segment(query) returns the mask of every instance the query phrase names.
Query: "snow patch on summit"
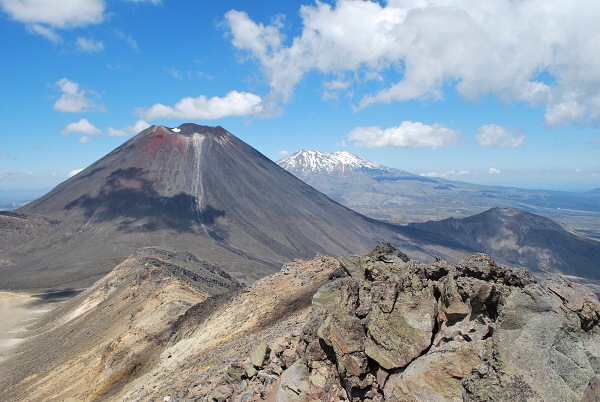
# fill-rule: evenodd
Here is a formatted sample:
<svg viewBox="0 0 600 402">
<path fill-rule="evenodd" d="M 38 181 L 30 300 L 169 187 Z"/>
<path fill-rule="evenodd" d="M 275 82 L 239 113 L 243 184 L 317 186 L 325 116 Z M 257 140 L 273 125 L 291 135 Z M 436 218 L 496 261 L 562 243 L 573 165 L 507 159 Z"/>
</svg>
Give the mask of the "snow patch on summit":
<svg viewBox="0 0 600 402">
<path fill-rule="evenodd" d="M 171 131 L 176 132 L 174 133 L 178 133 L 182 131 L 181 130 L 180 128 L 171 128 Z"/>
<path fill-rule="evenodd" d="M 300 173 L 304 175 L 316 173 L 326 173 L 330 174 L 337 173 L 341 173 L 365 170 L 371 170 L 390 171 L 387 167 L 375 163 L 359 157 L 346 151 L 341 151 L 330 153 L 311 150 L 302 150 L 282 159 L 277 162 L 280 166 L 289 171 L 295 173 Z"/>
</svg>

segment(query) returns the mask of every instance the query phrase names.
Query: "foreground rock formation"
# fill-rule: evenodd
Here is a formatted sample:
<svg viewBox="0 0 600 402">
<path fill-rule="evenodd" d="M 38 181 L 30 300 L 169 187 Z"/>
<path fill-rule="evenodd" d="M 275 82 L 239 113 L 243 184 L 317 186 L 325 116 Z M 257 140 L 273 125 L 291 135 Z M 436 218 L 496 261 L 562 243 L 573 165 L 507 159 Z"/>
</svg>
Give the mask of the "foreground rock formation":
<svg viewBox="0 0 600 402">
<path fill-rule="evenodd" d="M 267 387 L 256 384 L 269 383 L 269 379 L 256 377 L 253 371 L 244 374 L 248 378 L 237 384 L 226 375 L 224 381 L 233 396 L 228 399 L 219 394 L 215 400 L 237 400 L 248 394 L 248 383 L 255 385 L 253 394 L 279 401 L 458 401 L 566 401 L 599 400 L 598 384 L 600 369 L 600 304 L 591 290 L 556 277 L 539 284 L 527 271 L 507 269 L 499 266 L 486 255 L 478 254 L 453 266 L 441 260 L 428 267 L 412 260 L 389 245 L 381 245 L 367 257 L 345 256 L 340 259 L 340 266 L 332 272 L 331 279 L 314 295 L 310 314 L 296 345 L 296 359 L 292 364 L 279 356 L 289 345 L 274 344 L 271 348 L 271 354 L 256 370 L 263 369 L 275 379 Z"/>
<path fill-rule="evenodd" d="M 284 264 L 282 270 L 244 289 L 218 268 L 188 255 L 149 248 L 135 255 L 46 321 L 46 333 L 25 343 L 25 349 L 45 347 L 49 352 L 32 367 L 24 367 L 23 359 L 34 352 L 22 351 L 12 369 L 0 373 L 8 387 L 0 390 L 1 400 L 55 400 L 184 401 L 507 401 L 594 401 L 600 399 L 600 304 L 591 290 L 555 276 L 539 284 L 527 271 L 511 270 L 498 265 L 487 256 L 479 253 L 454 265 L 440 260 L 428 266 L 413 260 L 388 244 L 382 244 L 367 256 L 324 257 Z M 205 275 L 191 274 L 203 267 Z"/>
<path fill-rule="evenodd" d="M 377 249 L 367 257 L 348 256 L 340 259 L 343 275 L 320 289 L 314 297 L 311 318 L 305 327 L 298 348 L 298 360 L 283 374 L 278 393 L 278 400 L 381 400 L 404 401 L 441 400 L 554 400 L 559 401 L 580 400 L 588 387 L 593 387 L 600 372 L 600 332 L 598 326 L 600 306 L 594 294 L 585 288 L 555 277 L 538 285 L 528 272 L 503 269 L 483 254 L 477 254 L 453 267 L 442 260 L 428 267 L 409 259 L 388 245 Z"/>
</svg>

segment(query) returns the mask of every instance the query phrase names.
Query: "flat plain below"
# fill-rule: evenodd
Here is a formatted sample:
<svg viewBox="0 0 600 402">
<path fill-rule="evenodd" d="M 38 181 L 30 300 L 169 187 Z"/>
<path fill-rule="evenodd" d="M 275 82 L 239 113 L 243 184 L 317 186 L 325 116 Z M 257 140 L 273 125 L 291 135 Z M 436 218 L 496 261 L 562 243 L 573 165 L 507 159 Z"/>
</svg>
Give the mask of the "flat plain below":
<svg viewBox="0 0 600 402">
<path fill-rule="evenodd" d="M 64 298 L 52 298 L 48 299 L 47 294 L 36 294 L 0 291 L 0 364 L 15 352 L 15 347 L 23 341 L 30 335 L 27 328 L 37 322 L 43 315 L 56 307 Z"/>
</svg>

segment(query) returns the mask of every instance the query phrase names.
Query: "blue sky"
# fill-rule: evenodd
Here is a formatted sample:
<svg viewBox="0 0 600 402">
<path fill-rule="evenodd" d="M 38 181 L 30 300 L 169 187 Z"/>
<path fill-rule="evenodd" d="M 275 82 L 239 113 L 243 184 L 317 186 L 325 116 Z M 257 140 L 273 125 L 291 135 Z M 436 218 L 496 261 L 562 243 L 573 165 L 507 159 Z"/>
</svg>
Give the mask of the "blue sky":
<svg viewBox="0 0 600 402">
<path fill-rule="evenodd" d="M 419 174 L 480 183 L 533 188 L 584 190 L 600 186 L 600 31 L 597 27 L 600 15 L 596 0 L 514 1 L 413 0 L 312 2 L 128 0 L 0 0 L 0 133 L 0 189 L 50 187 L 66 179 L 72 171 L 84 168 L 151 124 L 175 126 L 185 122 L 222 126 L 274 160 L 300 149 L 345 150 L 379 163 Z"/>
</svg>

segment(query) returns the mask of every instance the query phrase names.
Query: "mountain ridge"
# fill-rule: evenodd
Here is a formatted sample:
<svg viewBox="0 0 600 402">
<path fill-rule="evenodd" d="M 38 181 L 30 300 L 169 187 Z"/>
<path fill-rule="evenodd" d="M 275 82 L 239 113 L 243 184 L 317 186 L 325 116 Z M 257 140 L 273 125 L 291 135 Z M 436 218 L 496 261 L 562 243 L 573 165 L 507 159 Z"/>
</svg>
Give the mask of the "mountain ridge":
<svg viewBox="0 0 600 402">
<path fill-rule="evenodd" d="M 318 253 L 339 255 L 352 250 L 363 252 L 384 239 L 391 239 L 419 258 L 426 259 L 440 254 L 453 259 L 467 252 L 462 246 L 430 243 L 413 235 L 406 237 L 402 228 L 365 217 L 337 203 L 292 175 L 223 128 L 186 123 L 177 127 L 151 126 L 42 197 L 19 209 L 16 213 L 52 221 L 54 225 L 40 227 L 38 237 L 34 231 L 17 244 L 0 237 L 0 249 L 9 264 L 4 267 L 0 287 L 16 289 L 38 288 L 43 282 L 50 288 L 61 286 L 86 287 L 137 248 L 151 246 L 190 252 L 210 261 L 228 264 L 229 273 L 242 282 L 249 283 L 277 269 L 285 261 L 295 258 L 309 258 Z"/>
<path fill-rule="evenodd" d="M 303 165 L 304 159 L 300 158 L 294 159 L 294 164 L 288 163 L 289 157 L 280 159 L 277 163 L 305 182 L 326 194 L 336 201 L 362 214 L 380 220 L 403 224 L 456 217 L 467 217 L 494 207 L 515 208 L 559 220 L 593 238 L 600 239 L 600 194 L 596 190 L 580 193 L 549 190 L 533 190 L 510 187 L 488 186 L 414 174 L 401 170 L 378 165 L 384 168 L 380 170 L 358 169 L 348 169 L 342 174 L 333 170 L 313 170 L 307 165 Z M 334 154 L 316 151 L 309 151 L 325 159 Z"/>
<path fill-rule="evenodd" d="M 359 157 L 346 151 L 340 151 L 329 153 L 312 150 L 301 150 L 277 161 L 277 164 L 289 171 L 293 172 L 299 169 L 303 174 L 320 173 L 329 173 L 327 174 L 338 173 L 342 174 L 348 171 L 364 170 L 379 171 L 388 171 L 391 169 Z"/>
</svg>

